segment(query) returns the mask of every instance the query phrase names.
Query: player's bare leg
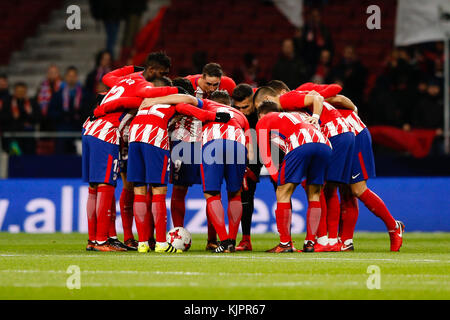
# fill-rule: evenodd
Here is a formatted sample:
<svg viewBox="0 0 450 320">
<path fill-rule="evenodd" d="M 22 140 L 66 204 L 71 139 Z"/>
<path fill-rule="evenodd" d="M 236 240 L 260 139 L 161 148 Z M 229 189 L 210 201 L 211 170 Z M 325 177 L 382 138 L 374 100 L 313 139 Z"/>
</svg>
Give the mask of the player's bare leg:
<svg viewBox="0 0 450 320">
<path fill-rule="evenodd" d="M 276 217 L 277 228 L 280 235 L 280 243 L 272 249 L 266 251 L 266 252 L 277 253 L 294 252 L 295 248 L 293 246 L 290 232 L 291 224 L 292 213 L 291 204 L 291 197 L 296 187 L 296 185 L 292 183 L 286 183 L 286 184 L 278 186 L 276 190 L 277 206 L 275 213 Z"/>
<path fill-rule="evenodd" d="M 314 247 L 316 235 L 318 230 L 321 218 L 321 207 L 320 198 L 322 187 L 321 185 L 310 184 L 312 185 L 306 185 L 306 191 L 308 202 L 307 217 L 306 221 L 307 225 L 307 237 L 305 240 L 303 248 L 303 252 L 314 252 Z"/>
<path fill-rule="evenodd" d="M 394 219 L 381 198 L 368 188 L 365 180 L 351 185 L 351 188 L 353 195 L 363 202 L 366 207 L 375 215 L 381 219 L 382 219 L 386 226 L 389 233 L 390 239 L 390 251 L 398 251 L 402 245 L 403 237 L 403 233 L 405 228 L 402 222 Z"/>
</svg>

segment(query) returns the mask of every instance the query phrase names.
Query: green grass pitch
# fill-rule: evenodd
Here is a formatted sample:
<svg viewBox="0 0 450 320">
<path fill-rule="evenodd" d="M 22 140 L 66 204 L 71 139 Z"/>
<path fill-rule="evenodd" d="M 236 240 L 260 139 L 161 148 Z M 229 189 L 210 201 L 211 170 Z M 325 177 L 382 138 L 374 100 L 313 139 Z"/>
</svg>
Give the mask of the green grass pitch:
<svg viewBox="0 0 450 320">
<path fill-rule="evenodd" d="M 301 253 L 273 254 L 262 252 L 276 244 L 278 239 L 276 234 L 255 235 L 253 239 L 254 251 L 250 252 L 217 255 L 204 251 L 205 235 L 193 235 L 193 248 L 188 252 L 176 255 L 151 253 L 141 254 L 135 252 L 113 253 L 85 252 L 86 234 L 14 234 L 0 233 L 0 299 L 227 299 L 450 299 L 450 233 L 406 233 L 401 252 L 389 252 L 389 241 L 387 233 L 357 233 L 355 237 L 356 252 L 322 253 L 305 254 Z M 67 270 L 70 265 L 80 266 L 80 289 L 68 289 L 66 283 L 69 276 Z M 380 268 L 380 289 L 369 290 L 366 283 L 370 275 L 366 269 L 373 264 Z M 298 247 L 305 235 L 294 235 Z"/>
</svg>

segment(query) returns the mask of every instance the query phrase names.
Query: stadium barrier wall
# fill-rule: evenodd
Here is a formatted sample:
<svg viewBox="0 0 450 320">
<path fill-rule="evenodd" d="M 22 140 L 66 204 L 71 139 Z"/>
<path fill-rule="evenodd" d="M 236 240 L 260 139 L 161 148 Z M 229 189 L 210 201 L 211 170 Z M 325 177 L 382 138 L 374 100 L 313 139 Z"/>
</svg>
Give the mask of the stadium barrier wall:
<svg viewBox="0 0 450 320">
<path fill-rule="evenodd" d="M 71 232 L 87 232 L 87 220 L 85 214 L 85 207 L 88 194 L 88 186 L 79 179 L 0 179 L 0 231 L 36 233 Z M 405 223 L 407 231 L 450 231 L 450 177 L 434 178 L 377 178 L 369 181 L 369 187 L 383 199 L 394 216 Z M 262 178 L 257 188 L 252 226 L 253 233 L 277 232 L 274 212 L 276 204 L 274 189 L 268 178 Z M 186 205 L 186 228 L 193 233 L 206 233 L 205 202 L 201 188 L 198 184 L 189 190 Z M 298 187 L 294 194 L 293 203 L 292 233 L 305 232 L 306 209 L 307 205 L 305 194 L 302 188 Z M 356 229 L 360 231 L 385 231 L 384 223 L 369 212 L 360 201 L 360 213 Z M 121 214 L 118 202 L 122 185 L 120 180 L 116 189 L 117 215 Z M 171 227 L 170 210 L 170 197 L 167 201 L 168 213 L 168 227 Z M 118 233 L 122 231 L 120 216 L 116 221 Z M 224 206 L 227 204 L 225 189 L 222 193 Z M 171 186 L 169 186 L 169 196 L 171 193 Z"/>
</svg>

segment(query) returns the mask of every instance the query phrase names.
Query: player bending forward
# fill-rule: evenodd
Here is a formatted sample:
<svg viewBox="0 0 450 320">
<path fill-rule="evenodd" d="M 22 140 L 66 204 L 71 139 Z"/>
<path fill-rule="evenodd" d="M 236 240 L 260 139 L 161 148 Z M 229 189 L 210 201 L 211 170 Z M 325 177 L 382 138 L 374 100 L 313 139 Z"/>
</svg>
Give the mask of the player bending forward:
<svg viewBox="0 0 450 320">
<path fill-rule="evenodd" d="M 258 113 L 260 118 L 256 128 L 260 153 L 271 177 L 278 185 L 276 192 L 277 203 L 276 216 L 277 228 L 280 235 L 280 243 L 266 252 L 279 253 L 295 251 L 292 241 L 290 231 L 292 213 L 291 204 L 291 197 L 297 185 L 306 177 L 306 191 L 308 200 L 307 219 L 307 230 L 309 234 L 315 235 L 319 225 L 321 214 L 320 195 L 324 181 L 325 174 L 332 152 L 331 144 L 318 129 L 308 123 L 310 117 L 300 113 L 294 113 L 282 112 L 277 104 L 273 102 L 266 101 L 259 106 Z M 270 139 L 275 134 L 284 146 L 285 157 L 278 171 L 273 165 L 270 150 Z"/>
<path fill-rule="evenodd" d="M 203 121 L 219 120 L 215 112 L 200 109 L 203 103 L 199 100 L 190 96 L 181 95 L 180 99 L 188 99 L 191 103 L 199 106 L 199 108 L 186 104 L 176 104 L 178 105 L 144 103 L 131 123 L 130 130 L 128 164 L 128 180 L 134 183 L 134 191 L 135 195 L 134 210 L 139 239 L 138 252 L 144 253 L 149 251 L 149 213 L 146 200 L 147 185 L 151 185 L 152 193 L 152 211 L 156 233 L 156 239 L 155 252 L 178 253 L 183 251 L 174 248 L 171 244 L 166 242 L 167 214 L 165 198 L 167 191 L 167 171 L 169 163 L 169 149 L 168 126 L 169 122 L 176 112 L 195 117 Z M 178 103 L 177 97 L 174 97 L 173 104 Z"/>
</svg>

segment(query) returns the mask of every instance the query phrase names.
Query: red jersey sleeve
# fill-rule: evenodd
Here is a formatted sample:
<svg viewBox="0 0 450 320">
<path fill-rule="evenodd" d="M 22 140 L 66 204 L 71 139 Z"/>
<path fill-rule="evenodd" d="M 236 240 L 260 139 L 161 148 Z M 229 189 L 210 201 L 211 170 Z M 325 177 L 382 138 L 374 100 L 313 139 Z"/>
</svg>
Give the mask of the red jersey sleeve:
<svg viewBox="0 0 450 320">
<path fill-rule="evenodd" d="M 151 98 L 165 96 L 172 94 L 177 94 L 179 90 L 175 87 L 155 87 L 151 86 L 148 82 L 143 82 L 141 86 L 136 90 L 136 96 L 138 96 L 142 98 Z"/>
<path fill-rule="evenodd" d="M 212 121 L 216 118 L 216 113 L 212 111 L 204 110 L 201 109 L 197 107 L 195 107 L 189 104 L 182 103 L 176 105 L 176 112 L 186 115 L 195 117 L 203 122 L 208 121 Z"/>
<path fill-rule="evenodd" d="M 334 84 L 330 84 L 332 85 L 320 85 L 320 89 L 319 87 L 318 90 L 314 89 L 312 90 L 315 90 L 321 94 L 324 98 L 327 98 L 332 97 L 336 95 L 342 91 L 342 87 L 340 85 Z"/>
<path fill-rule="evenodd" d="M 291 111 L 300 109 L 301 108 L 305 107 L 304 102 L 306 94 L 296 91 L 291 91 L 289 92 L 284 94 L 280 96 L 280 103 L 281 107 L 285 110 Z"/>
<path fill-rule="evenodd" d="M 309 91 L 313 90 L 313 89 L 315 85 L 315 84 L 311 82 L 306 82 L 308 83 L 305 83 L 301 85 L 297 88 L 294 90 L 299 91 Z"/>
<path fill-rule="evenodd" d="M 122 98 L 115 99 L 107 102 L 96 107 L 94 111 L 94 116 L 98 118 L 103 116 L 107 113 L 111 113 L 120 110 L 120 109 L 139 108 L 139 107 L 143 100 L 142 98 L 134 97 L 120 97 Z"/>
<path fill-rule="evenodd" d="M 117 69 L 108 73 L 104 75 L 102 79 L 103 83 L 109 87 L 113 87 L 119 80 L 121 77 L 125 76 L 134 72 L 134 66 L 125 66 L 125 67 Z"/>
</svg>

